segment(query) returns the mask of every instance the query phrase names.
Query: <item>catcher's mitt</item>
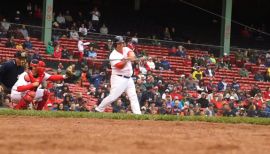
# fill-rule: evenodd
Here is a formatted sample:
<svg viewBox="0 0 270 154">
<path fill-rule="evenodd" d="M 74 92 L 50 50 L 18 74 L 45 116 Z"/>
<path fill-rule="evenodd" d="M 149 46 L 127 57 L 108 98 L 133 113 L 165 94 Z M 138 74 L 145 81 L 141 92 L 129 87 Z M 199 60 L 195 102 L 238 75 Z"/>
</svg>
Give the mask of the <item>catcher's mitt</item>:
<svg viewBox="0 0 270 154">
<path fill-rule="evenodd" d="M 69 77 L 75 76 L 75 65 L 74 64 L 69 66 L 68 66 L 66 70 L 66 76 Z"/>
</svg>

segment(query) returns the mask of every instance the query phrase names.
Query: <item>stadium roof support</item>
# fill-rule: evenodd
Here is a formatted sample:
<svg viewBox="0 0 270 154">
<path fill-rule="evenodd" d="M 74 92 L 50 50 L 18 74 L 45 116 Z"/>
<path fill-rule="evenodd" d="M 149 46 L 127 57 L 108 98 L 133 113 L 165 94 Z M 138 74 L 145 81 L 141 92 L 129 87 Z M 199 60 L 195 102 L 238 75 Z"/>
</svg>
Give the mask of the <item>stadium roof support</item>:
<svg viewBox="0 0 270 154">
<path fill-rule="evenodd" d="M 53 13 L 53 0 L 43 0 L 43 18 L 42 23 L 43 27 L 42 32 L 42 40 L 46 45 L 50 40 L 51 42 L 52 30 Z"/>
<path fill-rule="evenodd" d="M 222 45 L 221 52 L 220 51 L 222 57 L 226 52 L 227 56 L 230 52 L 230 48 L 231 30 L 231 24 L 232 8 L 232 4 L 233 0 L 223 0 L 222 9 L 222 15 L 221 30 L 221 47 Z"/>
</svg>

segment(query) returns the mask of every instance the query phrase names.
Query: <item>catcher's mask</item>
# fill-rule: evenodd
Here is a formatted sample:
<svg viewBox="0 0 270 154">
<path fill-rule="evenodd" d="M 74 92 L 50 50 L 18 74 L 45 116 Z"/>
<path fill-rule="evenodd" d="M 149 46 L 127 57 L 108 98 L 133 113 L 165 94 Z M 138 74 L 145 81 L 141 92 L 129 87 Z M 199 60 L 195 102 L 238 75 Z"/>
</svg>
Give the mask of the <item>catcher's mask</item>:
<svg viewBox="0 0 270 154">
<path fill-rule="evenodd" d="M 36 68 L 38 76 L 39 75 L 40 76 L 44 74 L 45 70 L 45 68 L 46 64 L 42 61 L 40 61 L 36 59 L 35 59 L 31 61 L 30 66 L 32 68 Z"/>
</svg>

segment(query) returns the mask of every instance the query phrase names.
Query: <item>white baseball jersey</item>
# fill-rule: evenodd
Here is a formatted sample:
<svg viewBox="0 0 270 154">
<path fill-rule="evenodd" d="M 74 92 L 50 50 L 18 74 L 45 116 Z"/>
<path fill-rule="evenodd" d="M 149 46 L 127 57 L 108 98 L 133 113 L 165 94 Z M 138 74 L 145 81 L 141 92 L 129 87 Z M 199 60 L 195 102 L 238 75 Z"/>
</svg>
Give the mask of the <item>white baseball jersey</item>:
<svg viewBox="0 0 270 154">
<path fill-rule="evenodd" d="M 126 76 L 131 77 L 133 73 L 132 64 L 129 60 L 126 65 L 125 64 L 124 68 L 120 69 L 116 68 L 114 65 L 122 61 L 120 60 L 112 60 L 115 59 L 123 59 L 128 57 L 128 52 L 132 51 L 131 49 L 127 47 L 123 47 L 123 54 L 119 53 L 118 51 L 114 49 L 110 55 L 109 59 L 113 61 L 111 61 L 112 75 L 122 75 Z"/>
<path fill-rule="evenodd" d="M 100 12 L 96 11 L 93 11 L 92 14 L 92 20 L 95 21 L 99 21 Z"/>
<path fill-rule="evenodd" d="M 81 52 L 85 51 L 84 50 L 84 45 L 89 45 L 90 43 L 89 42 L 83 43 L 83 41 L 79 40 L 78 43 L 78 50 Z"/>
<path fill-rule="evenodd" d="M 17 89 L 19 86 L 22 86 L 30 84 L 32 82 L 29 82 L 25 80 L 25 76 L 27 75 L 27 72 L 22 72 L 24 73 L 20 74 L 17 81 L 14 85 L 11 90 L 11 100 L 19 101 L 21 98 L 23 94 L 24 96 L 25 92 L 18 92 Z M 51 75 L 47 73 L 45 73 L 45 75 L 42 81 L 43 82 L 47 80 L 49 78 L 50 78 Z M 38 93 L 36 94 L 42 97 L 43 95 L 43 93 L 41 94 Z M 41 87 L 41 85 L 39 86 L 37 91 L 41 91 L 39 90 Z"/>
<path fill-rule="evenodd" d="M 117 67 L 113 66 L 122 60 L 112 60 L 115 59 L 120 59 L 127 58 L 128 56 L 128 52 L 132 50 L 131 49 L 126 47 L 123 48 L 123 52 L 122 54 L 115 50 L 114 49 L 110 55 L 111 63 L 112 70 L 110 94 L 105 98 L 103 100 L 95 109 L 100 112 L 104 112 L 105 108 L 113 102 L 118 98 L 120 97 L 123 92 L 126 92 L 130 101 L 132 112 L 135 114 L 141 114 L 140 107 L 138 99 L 134 82 L 131 76 L 133 72 L 132 67 L 132 65 L 130 61 L 128 61 L 124 68 L 120 69 L 116 68 Z M 128 76 L 126 77 L 122 77 L 124 76 Z M 120 75 L 121 75 L 123 76 L 119 76 Z"/>
</svg>

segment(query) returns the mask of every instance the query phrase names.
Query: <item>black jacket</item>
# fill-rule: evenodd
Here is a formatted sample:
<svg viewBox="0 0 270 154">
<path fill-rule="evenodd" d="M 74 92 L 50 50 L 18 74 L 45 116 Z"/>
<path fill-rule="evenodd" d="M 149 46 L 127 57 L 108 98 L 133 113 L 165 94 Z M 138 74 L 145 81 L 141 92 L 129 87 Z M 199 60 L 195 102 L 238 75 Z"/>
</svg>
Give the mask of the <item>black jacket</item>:
<svg viewBox="0 0 270 154">
<path fill-rule="evenodd" d="M 18 78 L 18 74 L 19 75 L 24 72 L 24 68 L 21 66 L 17 66 L 16 62 L 14 61 L 16 60 L 9 60 L 11 61 L 4 62 L 0 67 L 0 84 L 2 84 L 6 87 L 8 91 L 10 91 L 12 87 L 16 82 Z"/>
</svg>

